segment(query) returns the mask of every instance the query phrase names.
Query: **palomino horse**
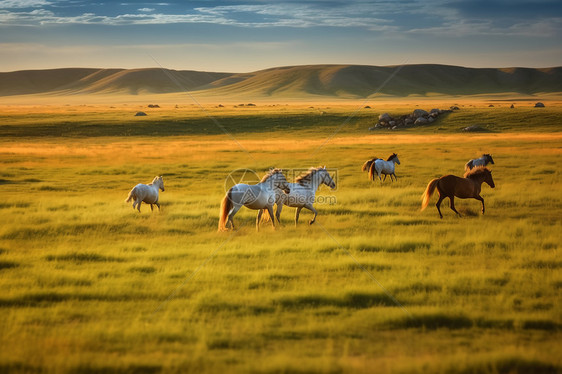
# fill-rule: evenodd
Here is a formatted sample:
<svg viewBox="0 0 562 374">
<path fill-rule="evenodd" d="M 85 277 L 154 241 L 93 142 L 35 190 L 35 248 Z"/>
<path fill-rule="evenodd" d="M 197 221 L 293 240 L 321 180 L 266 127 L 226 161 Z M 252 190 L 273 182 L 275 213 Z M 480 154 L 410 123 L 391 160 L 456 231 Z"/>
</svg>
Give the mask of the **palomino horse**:
<svg viewBox="0 0 562 374">
<path fill-rule="evenodd" d="M 465 173 L 464 178 L 459 177 L 452 175 L 448 175 L 431 180 L 422 196 L 422 205 L 421 210 L 423 210 L 428 206 L 430 198 L 437 187 L 439 198 L 436 204 L 437 209 L 441 218 L 443 218 L 440 208 L 441 203 L 447 196 L 450 200 L 450 207 L 454 212 L 460 216 L 459 212 L 455 209 L 454 202 L 454 197 L 465 198 L 473 198 L 482 202 L 482 215 L 485 211 L 484 199 L 480 196 L 481 186 L 484 181 L 492 188 L 496 187 L 492 177 L 491 171 L 485 167 L 482 166 L 473 168 L 473 169 Z"/>
<path fill-rule="evenodd" d="M 494 164 L 493 157 L 489 154 L 483 154 L 480 158 L 469 160 L 465 165 L 465 171 L 469 171 L 475 167 L 488 165 L 489 163 Z"/>
<path fill-rule="evenodd" d="M 295 221 L 295 226 L 297 225 L 300 213 L 303 207 L 315 213 L 309 224 L 314 224 L 318 211 L 312 206 L 315 201 L 315 194 L 320 185 L 324 184 L 332 189 L 336 188 L 336 184 L 330 175 L 325 166 L 322 167 L 310 168 L 307 173 L 296 178 L 294 183 L 289 183 L 290 192 L 286 194 L 284 193 L 276 193 L 276 200 L 277 205 L 276 214 L 277 222 L 280 223 L 280 215 L 284 205 L 296 208 Z M 270 219 L 273 216 L 269 216 L 264 211 L 264 220 Z"/>
<path fill-rule="evenodd" d="M 396 153 L 394 153 L 388 157 L 387 161 L 381 160 L 383 159 L 378 159 L 373 162 L 370 167 L 369 174 L 369 179 L 374 180 L 376 174 L 381 182 L 383 181 L 381 178 L 381 174 L 385 174 L 385 180 L 387 175 L 391 175 L 391 181 L 393 176 L 396 180 L 395 169 L 395 164 L 400 164 L 399 160 Z"/>
<path fill-rule="evenodd" d="M 153 211 L 153 204 L 157 205 L 157 206 L 160 211 L 160 205 L 158 201 L 159 195 L 159 188 L 164 192 L 163 176 L 158 176 L 153 179 L 152 184 L 137 184 L 130 192 L 125 202 L 127 203 L 133 200 L 133 209 L 137 208 L 139 213 L 142 202 L 149 203 Z"/>
<path fill-rule="evenodd" d="M 272 169 L 259 183 L 254 185 L 242 184 L 237 184 L 230 188 L 222 201 L 220 209 L 220 217 L 218 227 L 218 231 L 227 231 L 229 222 L 233 230 L 234 228 L 233 217 L 243 205 L 255 210 L 259 210 L 256 222 L 256 228 L 259 232 L 259 223 L 263 212 L 262 209 L 267 209 L 270 215 L 273 216 L 273 205 L 275 204 L 276 192 L 280 190 L 289 191 L 288 183 L 281 169 Z M 276 222 L 272 222 L 274 228 Z"/>
</svg>

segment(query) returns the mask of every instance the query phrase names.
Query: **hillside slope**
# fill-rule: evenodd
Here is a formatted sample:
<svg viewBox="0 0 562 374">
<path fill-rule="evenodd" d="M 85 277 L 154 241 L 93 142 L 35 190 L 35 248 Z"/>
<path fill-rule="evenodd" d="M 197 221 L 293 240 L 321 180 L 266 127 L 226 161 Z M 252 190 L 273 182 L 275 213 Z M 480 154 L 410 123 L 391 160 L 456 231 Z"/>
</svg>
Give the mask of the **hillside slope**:
<svg viewBox="0 0 562 374">
<path fill-rule="evenodd" d="M 395 96 L 426 95 L 466 95 L 508 93 L 517 93 L 527 95 L 549 92 L 562 92 L 562 67 L 543 69 L 522 68 L 488 69 L 479 69 L 440 65 L 408 65 L 401 68 L 389 66 L 385 67 L 349 65 L 312 65 L 269 69 L 247 74 L 237 74 L 214 82 L 207 86 L 204 93 L 211 95 L 226 95 L 243 94 L 249 96 L 290 96 L 313 95 L 360 98 L 378 94 Z M 399 68 L 395 76 L 390 77 Z"/>
<path fill-rule="evenodd" d="M 161 93 L 176 92 L 184 90 L 192 90 L 232 74 L 223 73 L 165 70 L 158 68 L 132 69 L 101 69 L 69 68 L 67 69 L 34 70 L 0 73 L 0 96 L 44 93 L 59 94 L 119 93 L 135 94 L 150 93 Z"/>
<path fill-rule="evenodd" d="M 98 93 L 107 94 L 118 93 L 122 94 L 169 93 L 185 91 L 197 91 L 200 96 L 241 97 L 312 97 L 363 98 L 375 95 L 406 96 L 468 95 L 512 93 L 524 95 L 562 92 L 562 67 L 541 68 L 468 68 L 455 66 L 427 65 L 385 66 L 341 65 L 314 65 L 279 67 L 248 73 L 224 73 L 166 70 L 157 68 L 135 69 L 64 69 L 21 71 L 0 73 L 0 96 L 30 94 L 85 94 Z"/>
</svg>

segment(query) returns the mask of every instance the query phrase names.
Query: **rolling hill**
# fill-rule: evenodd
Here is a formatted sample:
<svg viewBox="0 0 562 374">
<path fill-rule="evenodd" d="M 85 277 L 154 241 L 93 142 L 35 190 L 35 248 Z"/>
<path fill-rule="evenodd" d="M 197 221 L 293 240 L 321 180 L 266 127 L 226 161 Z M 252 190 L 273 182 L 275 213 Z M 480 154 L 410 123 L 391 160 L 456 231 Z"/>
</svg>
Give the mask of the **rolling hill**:
<svg viewBox="0 0 562 374">
<path fill-rule="evenodd" d="M 157 68 L 133 69 L 99 69 L 77 68 L 65 68 L 61 69 L 16 71 L 17 72 L 0 73 L 0 96 L 35 94 L 81 94 L 100 93 L 109 94 L 114 93 L 135 95 L 146 93 L 165 93 L 196 89 L 200 87 L 230 75 L 229 73 L 216 73 L 192 71 L 183 71 L 165 70 Z M 170 79 L 172 75 L 174 80 Z"/>
<path fill-rule="evenodd" d="M 296 97 L 366 98 L 374 95 L 397 97 L 415 96 L 513 94 L 530 95 L 557 93 L 562 92 L 562 67 L 544 68 L 470 68 L 454 66 L 424 64 L 426 65 L 386 66 L 343 65 L 314 65 L 279 67 L 248 73 L 227 73 L 169 70 L 157 68 L 135 69 L 92 69 L 82 68 L 20 71 L 0 73 L 0 96 L 36 94 L 65 95 L 88 94 L 127 94 L 134 95 L 168 93 L 187 91 L 196 92 L 201 96 L 262 98 L 273 97 Z"/>
</svg>

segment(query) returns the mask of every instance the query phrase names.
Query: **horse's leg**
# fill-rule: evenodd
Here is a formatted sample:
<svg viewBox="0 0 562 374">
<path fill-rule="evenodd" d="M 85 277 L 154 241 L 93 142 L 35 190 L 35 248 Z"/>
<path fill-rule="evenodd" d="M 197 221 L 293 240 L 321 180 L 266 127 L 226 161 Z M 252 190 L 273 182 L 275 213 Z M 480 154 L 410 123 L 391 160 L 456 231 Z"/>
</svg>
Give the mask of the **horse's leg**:
<svg viewBox="0 0 562 374">
<path fill-rule="evenodd" d="M 277 203 L 277 206 L 275 216 L 277 218 L 277 222 L 280 224 L 281 224 L 280 219 L 280 217 L 283 205 L 282 203 Z"/>
<path fill-rule="evenodd" d="M 153 204 L 150 204 L 151 210 L 153 213 Z"/>
<path fill-rule="evenodd" d="M 242 206 L 243 205 L 234 205 L 232 209 L 230 211 L 228 215 L 228 218 L 226 223 L 225 226 L 226 227 L 228 226 L 228 222 L 232 223 L 231 224 L 231 228 L 234 230 L 235 229 L 233 221 L 233 218 L 234 216 Z"/>
<path fill-rule="evenodd" d="M 271 218 L 271 220 L 274 230 L 275 228 L 275 217 L 273 209 L 273 206 L 268 206 L 266 207 L 268 211 Z"/>
<path fill-rule="evenodd" d="M 387 174 L 384 174 L 383 182 L 386 180 Z"/>
<path fill-rule="evenodd" d="M 161 209 L 160 204 L 157 202 L 155 204 L 158 208 L 159 212 Z"/>
<path fill-rule="evenodd" d="M 452 195 L 449 197 L 450 201 L 450 207 L 459 217 L 461 216 L 459 212 L 456 209 L 454 205 L 454 195 Z"/>
<path fill-rule="evenodd" d="M 484 199 L 480 196 L 479 195 L 474 198 L 480 201 L 481 201 L 482 206 L 482 210 L 481 211 L 483 215 L 485 211 Z"/>
<path fill-rule="evenodd" d="M 314 214 L 313 218 L 309 221 L 309 225 L 312 225 L 315 221 L 318 212 L 316 210 L 313 206 L 312 204 L 306 204 L 304 207 L 312 211 Z"/>
<path fill-rule="evenodd" d="M 138 201 L 137 208 L 140 214 L 141 211 L 140 208 L 142 203 L 142 199 L 141 201 Z"/>
<path fill-rule="evenodd" d="M 302 207 L 297 207 L 295 217 L 295 225 L 296 227 L 299 219 L 300 212 L 302 209 Z"/>
<path fill-rule="evenodd" d="M 257 217 L 256 222 L 256 229 L 259 233 L 259 223 L 261 219 L 263 213 L 263 209 L 260 209 L 259 208 Z"/>
<path fill-rule="evenodd" d="M 390 175 L 393 176 L 395 181 L 397 180 L 397 178 L 395 174 L 393 173 Z"/>
<path fill-rule="evenodd" d="M 439 194 L 439 198 L 436 204 L 437 209 L 441 219 L 443 218 L 442 214 L 440 210 L 440 207 L 441 203 L 445 197 L 444 196 L 444 195 Z"/>
</svg>

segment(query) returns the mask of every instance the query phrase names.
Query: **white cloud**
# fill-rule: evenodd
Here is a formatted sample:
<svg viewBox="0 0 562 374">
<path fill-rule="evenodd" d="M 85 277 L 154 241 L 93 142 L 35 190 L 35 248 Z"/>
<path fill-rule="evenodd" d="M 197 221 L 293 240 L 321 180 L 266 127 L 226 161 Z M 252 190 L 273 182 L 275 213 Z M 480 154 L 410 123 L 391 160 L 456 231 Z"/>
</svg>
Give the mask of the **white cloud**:
<svg viewBox="0 0 562 374">
<path fill-rule="evenodd" d="M 14 9 L 35 8 L 53 4 L 52 2 L 45 0 L 0 0 L 0 9 Z"/>
<path fill-rule="evenodd" d="M 386 19 L 376 18 L 360 4 L 347 6 L 337 9 L 325 8 L 319 9 L 309 5 L 287 4 L 263 4 L 259 5 L 242 5 L 193 8 L 191 13 L 179 14 L 153 13 L 157 9 L 145 7 L 137 10 L 141 13 L 134 14 L 128 13 L 115 16 L 98 15 L 91 13 L 69 16 L 60 16 L 49 10 L 42 10 L 38 12 L 10 11 L 0 11 L 0 20 L 6 24 L 33 25 L 54 23 L 59 24 L 67 23 L 100 24 L 115 25 L 138 24 L 202 23 L 208 23 L 246 27 L 283 27 L 302 28 L 318 26 L 341 27 L 365 27 L 378 31 L 388 30 L 388 25 L 391 21 Z M 38 5 L 47 4 L 46 0 L 21 0 Z M 15 3 L 15 0 L 0 0 L 1 1 Z M 158 3 L 158 5 L 170 5 L 167 3 Z M 132 5 L 127 2 L 120 5 Z"/>
<path fill-rule="evenodd" d="M 504 27 L 499 27 L 489 20 L 462 20 L 448 21 L 439 26 L 426 28 L 418 28 L 409 30 L 408 33 L 415 34 L 425 34 L 445 37 L 486 36 L 515 37 L 540 37 L 549 38 L 561 35 L 562 25 L 562 18 L 552 18 L 554 19 L 536 20 L 532 20 L 509 25 Z"/>
<path fill-rule="evenodd" d="M 75 15 L 58 15 L 55 8 L 38 9 L 44 5 L 55 4 L 55 0 L 0 0 L 0 21 L 2 25 L 88 24 L 117 25 L 186 24 L 204 23 L 252 28 L 281 27 L 290 28 L 329 27 L 346 28 L 361 28 L 369 31 L 396 35 L 400 33 L 408 35 L 417 34 L 435 35 L 442 37 L 460 37 L 472 35 L 549 37 L 561 35 L 562 18 L 531 19 L 512 20 L 502 23 L 491 18 L 473 19 L 464 18 L 457 10 L 447 5 L 447 0 L 370 1 L 340 2 L 335 6 L 323 6 L 321 2 L 260 3 L 237 5 L 201 6 L 182 14 L 168 14 L 165 7 L 171 3 L 154 3 L 165 8 L 145 7 L 115 16 L 86 13 Z M 23 11 L 27 8 L 38 8 L 32 11 Z M 131 7 L 132 3 L 120 3 Z"/>
</svg>

